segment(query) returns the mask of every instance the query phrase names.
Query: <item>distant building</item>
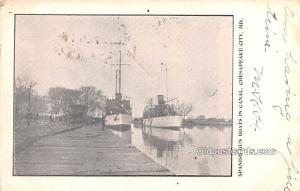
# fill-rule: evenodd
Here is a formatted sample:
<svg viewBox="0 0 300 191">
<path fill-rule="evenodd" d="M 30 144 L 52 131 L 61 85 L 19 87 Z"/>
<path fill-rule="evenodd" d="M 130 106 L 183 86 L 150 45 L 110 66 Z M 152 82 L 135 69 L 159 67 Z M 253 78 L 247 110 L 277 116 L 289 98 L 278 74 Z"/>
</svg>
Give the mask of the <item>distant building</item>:
<svg viewBox="0 0 300 191">
<path fill-rule="evenodd" d="M 205 116 L 203 115 L 198 115 L 200 116 L 196 117 L 196 119 L 204 120 L 205 118 Z"/>
</svg>

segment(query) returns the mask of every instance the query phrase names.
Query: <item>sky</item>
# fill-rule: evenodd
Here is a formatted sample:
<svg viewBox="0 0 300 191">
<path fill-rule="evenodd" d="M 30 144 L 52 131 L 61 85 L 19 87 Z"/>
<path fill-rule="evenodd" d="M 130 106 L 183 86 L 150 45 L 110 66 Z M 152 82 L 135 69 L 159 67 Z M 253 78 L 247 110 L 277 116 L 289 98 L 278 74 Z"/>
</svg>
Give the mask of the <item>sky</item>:
<svg viewBox="0 0 300 191">
<path fill-rule="evenodd" d="M 24 77 L 37 82 L 36 90 L 41 95 L 46 95 L 49 88 L 58 86 L 77 89 L 82 86 L 94 86 L 103 91 L 106 96 L 113 97 L 115 92 L 115 78 L 116 66 L 119 62 L 121 51 L 121 63 L 126 64 L 122 68 L 122 93 L 131 99 L 133 111 L 133 116 L 141 116 L 146 100 L 159 94 L 168 94 L 169 99 L 178 98 L 174 101 L 183 101 L 193 104 L 192 116 L 204 115 L 208 117 L 217 117 L 231 119 L 232 110 L 232 17 L 220 16 L 73 16 L 51 15 L 18 15 L 16 19 L 15 54 L 15 71 L 16 77 Z"/>
</svg>

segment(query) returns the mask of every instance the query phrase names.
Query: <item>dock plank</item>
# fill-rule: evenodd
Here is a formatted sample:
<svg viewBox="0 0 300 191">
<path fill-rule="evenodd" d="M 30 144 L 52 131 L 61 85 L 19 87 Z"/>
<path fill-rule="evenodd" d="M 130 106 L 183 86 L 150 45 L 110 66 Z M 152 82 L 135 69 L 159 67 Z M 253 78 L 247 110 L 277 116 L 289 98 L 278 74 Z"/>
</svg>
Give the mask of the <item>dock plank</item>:
<svg viewBox="0 0 300 191">
<path fill-rule="evenodd" d="M 132 145 L 127 139 L 116 136 L 108 129 L 104 129 L 97 126 L 86 126 L 81 128 L 77 128 L 73 130 L 47 136 L 41 138 L 23 150 L 15 154 L 14 173 L 16 175 L 172 175 L 172 173 L 167 169 L 159 165 Z"/>
</svg>

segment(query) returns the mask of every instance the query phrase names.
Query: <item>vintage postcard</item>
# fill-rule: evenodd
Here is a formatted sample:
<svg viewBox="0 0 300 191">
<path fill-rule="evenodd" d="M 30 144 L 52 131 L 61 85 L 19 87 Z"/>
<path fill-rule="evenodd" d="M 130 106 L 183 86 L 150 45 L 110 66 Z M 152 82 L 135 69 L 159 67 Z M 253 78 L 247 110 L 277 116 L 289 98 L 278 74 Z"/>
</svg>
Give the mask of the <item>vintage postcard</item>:
<svg viewBox="0 0 300 191">
<path fill-rule="evenodd" d="M 3 1 L 1 5 L 1 130 L 1 163 L 0 190 L 125 190 L 143 189 L 148 190 L 300 190 L 300 99 L 300 55 L 299 51 L 300 17 L 300 1 L 240 1 L 162 2 L 54 1 L 24 1 L 28 4 L 15 1 Z"/>
</svg>

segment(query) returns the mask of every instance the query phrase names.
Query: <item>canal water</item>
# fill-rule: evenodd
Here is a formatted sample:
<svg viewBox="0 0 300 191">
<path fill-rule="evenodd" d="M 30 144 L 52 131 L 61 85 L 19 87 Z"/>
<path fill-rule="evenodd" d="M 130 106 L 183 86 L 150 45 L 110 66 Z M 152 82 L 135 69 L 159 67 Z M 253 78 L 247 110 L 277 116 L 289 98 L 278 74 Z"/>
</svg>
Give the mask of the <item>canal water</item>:
<svg viewBox="0 0 300 191">
<path fill-rule="evenodd" d="M 142 152 L 159 164 L 170 170 L 173 173 L 177 175 L 211 175 L 220 176 L 218 175 L 226 176 L 226 175 L 230 176 L 231 172 L 231 155 L 204 155 L 199 153 L 199 148 L 213 148 L 222 149 L 231 147 L 231 126 L 197 126 L 174 129 L 170 129 L 153 127 L 142 127 L 138 125 L 132 125 L 132 127 L 124 130 L 112 130 L 113 134 L 123 139 L 125 139 Z"/>
</svg>

